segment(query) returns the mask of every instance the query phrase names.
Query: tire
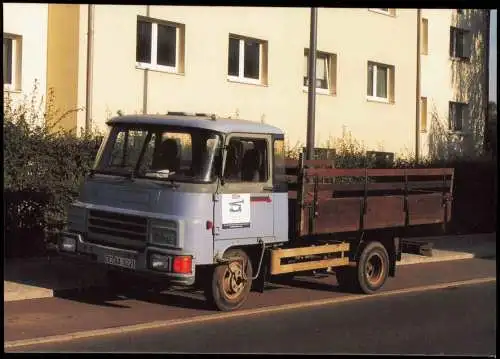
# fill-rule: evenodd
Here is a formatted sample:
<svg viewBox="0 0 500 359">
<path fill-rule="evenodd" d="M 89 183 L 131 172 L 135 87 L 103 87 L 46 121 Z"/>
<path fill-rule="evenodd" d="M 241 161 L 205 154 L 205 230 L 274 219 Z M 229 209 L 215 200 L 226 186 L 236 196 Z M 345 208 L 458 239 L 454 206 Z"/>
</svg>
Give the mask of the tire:
<svg viewBox="0 0 500 359">
<path fill-rule="evenodd" d="M 248 256 L 243 250 L 237 249 L 231 249 L 224 253 L 224 258 L 237 258 L 239 259 L 229 263 L 217 265 L 213 270 L 211 279 L 205 289 L 205 296 L 210 305 L 221 311 L 232 311 L 241 307 L 248 297 L 252 284 L 252 274 L 253 276 L 252 264 Z M 242 276 L 243 267 L 246 263 L 246 274 L 247 280 L 245 281 Z"/>
<path fill-rule="evenodd" d="M 374 241 L 368 243 L 363 249 L 357 264 L 354 285 L 355 290 L 367 294 L 372 294 L 381 288 L 384 284 L 388 276 L 389 268 L 389 257 L 386 249 L 379 241 Z"/>
<path fill-rule="evenodd" d="M 387 279 L 389 271 L 389 257 L 386 248 L 380 242 L 374 241 L 368 243 L 363 249 L 355 267 L 343 267 L 336 270 L 336 276 L 339 287 L 343 290 L 350 291 L 358 293 L 373 294 L 382 287 Z"/>
</svg>

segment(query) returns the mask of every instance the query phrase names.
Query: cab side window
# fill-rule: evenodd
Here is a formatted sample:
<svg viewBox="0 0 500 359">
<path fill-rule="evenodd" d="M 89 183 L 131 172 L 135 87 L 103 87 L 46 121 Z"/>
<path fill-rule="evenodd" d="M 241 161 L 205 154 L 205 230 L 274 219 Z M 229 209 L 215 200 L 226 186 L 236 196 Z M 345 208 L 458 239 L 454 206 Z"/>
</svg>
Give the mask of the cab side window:
<svg viewBox="0 0 500 359">
<path fill-rule="evenodd" d="M 232 138 L 229 143 L 227 150 L 226 163 L 224 176 L 225 180 L 232 182 L 266 182 L 268 178 L 267 142 L 265 139 L 264 139 Z"/>
</svg>

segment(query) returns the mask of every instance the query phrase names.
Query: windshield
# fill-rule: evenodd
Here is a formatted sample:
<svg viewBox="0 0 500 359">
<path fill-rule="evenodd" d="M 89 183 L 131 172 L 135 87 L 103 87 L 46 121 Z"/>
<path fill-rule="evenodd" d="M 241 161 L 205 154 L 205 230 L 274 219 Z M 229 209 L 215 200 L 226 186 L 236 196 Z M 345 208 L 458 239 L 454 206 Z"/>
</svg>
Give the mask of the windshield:
<svg viewBox="0 0 500 359">
<path fill-rule="evenodd" d="M 133 127 L 124 125 L 111 127 L 107 142 L 95 168 L 96 172 L 117 175 L 157 179 L 165 179 L 184 182 L 211 182 L 215 180 L 220 162 L 220 136 L 215 132 L 202 129 L 165 126 L 151 126 Z"/>
</svg>

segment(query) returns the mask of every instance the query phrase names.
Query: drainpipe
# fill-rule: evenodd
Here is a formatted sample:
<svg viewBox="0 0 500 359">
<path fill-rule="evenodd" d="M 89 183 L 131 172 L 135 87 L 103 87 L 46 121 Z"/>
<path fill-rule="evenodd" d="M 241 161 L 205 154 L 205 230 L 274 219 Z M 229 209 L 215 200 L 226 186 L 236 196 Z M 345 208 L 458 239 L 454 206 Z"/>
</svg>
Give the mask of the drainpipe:
<svg viewBox="0 0 500 359">
<path fill-rule="evenodd" d="M 420 82 L 421 72 L 420 52 L 421 42 L 421 9 L 417 9 L 417 42 L 416 72 L 416 104 L 415 141 L 415 159 L 418 164 L 420 157 L 420 108 L 421 86 Z"/>
<path fill-rule="evenodd" d="M 149 73 L 148 69 L 144 69 L 143 76 L 143 106 L 142 110 L 143 114 L 147 114 L 148 96 L 148 73 Z M 150 5 L 146 5 L 146 15 L 149 19 L 150 15 Z"/>
<path fill-rule="evenodd" d="M 87 61 L 86 84 L 86 108 L 85 131 L 87 135 L 91 129 L 92 119 L 92 85 L 93 63 L 93 44 L 94 22 L 94 5 L 89 3 L 88 8 L 88 20 L 87 43 Z"/>
<path fill-rule="evenodd" d="M 307 126 L 306 160 L 311 160 L 313 155 L 315 131 L 315 110 L 316 88 L 316 60 L 317 38 L 317 8 L 311 8 L 310 33 L 310 41 L 308 63 L 308 77 L 309 81 L 308 92 L 308 101 Z"/>
<path fill-rule="evenodd" d="M 484 98 L 485 106 L 485 123 L 484 130 L 485 132 L 483 136 L 483 153 L 487 150 L 491 154 L 493 153 L 490 140 L 491 140 L 489 128 L 491 120 L 489 110 L 489 71 L 490 43 L 490 9 L 486 9 L 486 25 L 485 48 L 485 58 L 483 66 L 485 66 L 485 94 Z M 489 142 L 487 144 L 485 140 Z"/>
</svg>

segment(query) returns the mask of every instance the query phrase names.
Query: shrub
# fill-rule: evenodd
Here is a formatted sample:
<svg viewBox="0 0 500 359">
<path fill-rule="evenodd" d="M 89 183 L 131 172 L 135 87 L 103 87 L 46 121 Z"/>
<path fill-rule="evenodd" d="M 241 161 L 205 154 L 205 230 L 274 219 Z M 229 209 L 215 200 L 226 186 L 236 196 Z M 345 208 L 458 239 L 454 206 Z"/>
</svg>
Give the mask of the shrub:
<svg viewBox="0 0 500 359">
<path fill-rule="evenodd" d="M 37 83 L 29 100 L 27 96 L 19 102 L 14 102 L 8 93 L 5 97 L 4 108 L 4 176 L 6 256 L 26 256 L 43 253 L 48 242 L 54 240 L 55 234 L 65 226 L 66 211 L 68 204 L 76 198 L 79 186 L 86 172 L 91 168 L 93 159 L 100 144 L 100 135 L 88 133 L 79 138 L 72 131 L 54 130 L 59 122 L 68 115 L 79 109 L 62 113 L 55 109 L 54 93 L 50 91 L 47 101 L 46 111 L 44 111 L 45 102 L 43 98 L 38 101 Z"/>
</svg>

